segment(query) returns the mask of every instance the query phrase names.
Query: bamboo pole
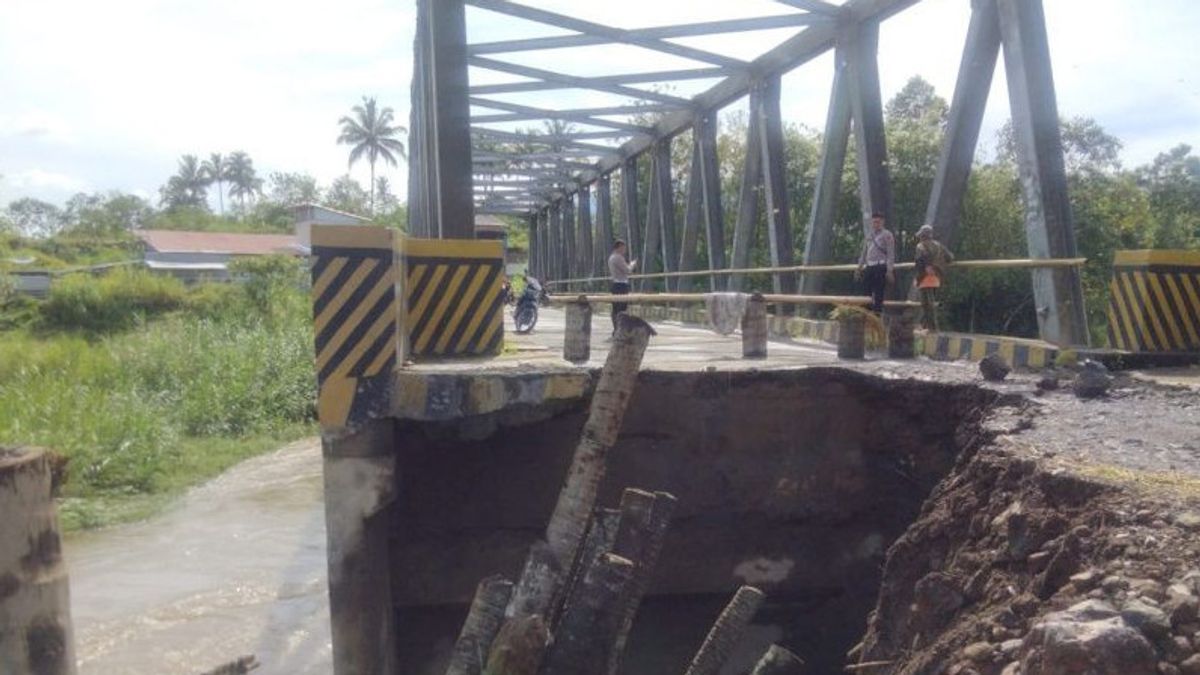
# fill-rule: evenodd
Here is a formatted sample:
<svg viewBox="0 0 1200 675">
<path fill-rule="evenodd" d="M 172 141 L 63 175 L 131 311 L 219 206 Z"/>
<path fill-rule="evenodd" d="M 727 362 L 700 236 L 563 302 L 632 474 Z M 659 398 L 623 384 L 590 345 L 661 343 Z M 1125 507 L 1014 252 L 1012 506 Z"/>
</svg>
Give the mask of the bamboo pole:
<svg viewBox="0 0 1200 675">
<path fill-rule="evenodd" d="M 577 594 L 569 598 L 562 620 L 554 634 L 554 640 L 546 656 L 544 673 L 556 675 L 605 675 L 608 658 L 620 621 L 620 600 L 633 575 L 634 565 L 629 559 L 605 552 L 587 572 Z"/>
<path fill-rule="evenodd" d="M 614 675 L 618 671 L 633 622 L 643 598 L 648 589 L 677 501 L 673 495 L 665 492 L 656 492 L 645 519 L 644 527 L 640 526 L 641 514 L 644 510 L 644 498 L 639 494 L 630 494 L 627 507 L 624 495 L 621 508 L 630 512 L 630 517 L 623 520 L 627 531 L 619 531 L 614 546 L 614 552 L 629 558 L 635 562 L 634 575 L 621 601 L 620 612 L 621 619 L 610 654 L 607 674 Z M 626 494 L 636 492 L 627 490 Z"/>
<path fill-rule="evenodd" d="M 629 279 L 653 279 L 721 275 L 758 275 L 782 273 L 823 272 L 855 272 L 858 268 L 857 264 L 829 264 L 825 265 L 807 265 L 709 270 L 698 270 L 682 272 L 642 274 L 630 274 Z M 1018 259 L 970 260 L 956 261 L 950 264 L 952 268 L 975 269 L 1051 269 L 1083 266 L 1087 262 L 1087 258 L 1067 258 L 1047 259 L 1022 258 Z M 590 277 L 544 282 L 547 286 L 577 283 L 608 281 L 609 277 Z M 915 263 L 905 262 L 894 265 L 895 269 L 902 270 L 914 269 Z"/>
<path fill-rule="evenodd" d="M 778 645 L 771 645 L 756 665 L 751 675 L 803 675 L 806 671 L 806 665 L 804 661 L 790 651 Z"/>
<path fill-rule="evenodd" d="M 18 673 L 36 673 L 40 675 L 73 675 L 76 671 L 67 571 L 62 557 L 58 523 L 52 494 L 53 468 L 50 454 L 41 449 L 0 447 L 0 671 Z"/>
<path fill-rule="evenodd" d="M 630 304 L 663 304 L 693 302 L 704 302 L 706 294 L 702 293 L 639 293 L 620 295 L 599 293 L 595 294 L 558 294 L 549 296 L 552 303 L 558 304 L 575 302 L 582 300 L 593 303 L 609 303 L 618 302 Z M 761 294 L 765 304 L 817 304 L 867 306 L 871 304 L 872 298 L 864 296 L 807 295 L 776 294 Z M 919 307 L 921 303 L 906 301 L 885 301 L 885 307 Z"/>
<path fill-rule="evenodd" d="M 483 580 L 478 586 L 468 614 L 452 652 L 446 675 L 480 675 L 486 663 L 491 646 L 503 622 L 505 611 L 513 591 L 513 583 L 496 575 Z"/>
<path fill-rule="evenodd" d="M 685 675 L 717 675 L 728 659 L 764 598 L 763 592 L 751 586 L 741 586 L 713 625 L 700 649 L 695 656 Z"/>
</svg>

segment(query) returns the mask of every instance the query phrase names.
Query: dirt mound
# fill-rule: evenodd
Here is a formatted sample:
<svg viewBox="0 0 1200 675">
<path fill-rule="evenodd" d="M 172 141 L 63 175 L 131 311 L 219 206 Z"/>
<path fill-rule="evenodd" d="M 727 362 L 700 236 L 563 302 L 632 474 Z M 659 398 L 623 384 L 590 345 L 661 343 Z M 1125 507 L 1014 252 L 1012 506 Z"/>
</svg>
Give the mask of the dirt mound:
<svg viewBox="0 0 1200 675">
<path fill-rule="evenodd" d="M 865 673 L 991 675 L 1088 673 L 1134 675 L 1161 673 L 1200 674 L 1200 620 L 1197 616 L 1197 598 L 1200 594 L 1200 518 L 1176 497 L 1160 497 L 1080 475 L 1045 458 L 1032 458 L 1020 450 L 1002 449 L 993 439 L 976 451 L 966 450 L 954 471 L 935 489 L 916 521 L 888 552 L 878 604 L 870 616 L 864 641 L 848 656 Z"/>
</svg>

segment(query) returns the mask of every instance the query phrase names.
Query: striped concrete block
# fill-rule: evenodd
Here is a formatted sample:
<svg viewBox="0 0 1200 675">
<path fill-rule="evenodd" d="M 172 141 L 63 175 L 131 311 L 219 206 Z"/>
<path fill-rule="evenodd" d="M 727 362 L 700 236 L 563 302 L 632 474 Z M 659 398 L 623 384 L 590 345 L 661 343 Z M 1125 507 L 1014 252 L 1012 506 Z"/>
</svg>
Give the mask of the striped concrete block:
<svg viewBox="0 0 1200 675">
<path fill-rule="evenodd" d="M 1200 251 L 1166 250 L 1141 250 L 1137 251 L 1118 251 L 1115 256 L 1108 311 L 1108 339 L 1112 347 L 1132 352 L 1187 352 L 1200 351 Z"/>
<path fill-rule="evenodd" d="M 1011 366 L 1026 368 L 1042 368 L 1053 364 L 1058 354 L 1057 348 L 1052 345 L 1029 340 L 996 336 L 969 335 L 946 333 L 925 333 L 923 340 L 925 355 L 936 360 L 964 360 L 979 361 L 990 354 L 999 353 Z"/>
</svg>

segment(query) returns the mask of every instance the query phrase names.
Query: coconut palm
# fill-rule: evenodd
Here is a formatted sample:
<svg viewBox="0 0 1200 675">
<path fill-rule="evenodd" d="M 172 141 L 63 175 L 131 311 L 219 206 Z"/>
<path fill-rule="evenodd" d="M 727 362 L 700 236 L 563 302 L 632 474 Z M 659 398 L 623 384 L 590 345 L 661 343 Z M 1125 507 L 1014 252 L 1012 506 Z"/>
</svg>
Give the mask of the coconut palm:
<svg viewBox="0 0 1200 675">
<path fill-rule="evenodd" d="M 352 146 L 349 158 L 350 167 L 365 155 L 370 165 L 371 177 L 371 213 L 375 212 L 375 166 L 379 157 L 392 166 L 397 166 L 397 155 L 402 159 L 406 158 L 406 150 L 404 144 L 398 137 L 408 132 L 404 126 L 394 125 L 394 111 L 391 107 L 378 108 L 376 99 L 363 96 L 363 103 L 352 108 L 353 115 L 340 117 L 341 133 L 337 139 L 338 143 Z"/>
<path fill-rule="evenodd" d="M 222 154 L 218 153 L 212 153 L 209 159 L 204 161 L 200 168 L 205 178 L 210 185 L 215 184 L 218 189 L 218 195 L 220 215 L 224 216 L 223 197 L 223 183 L 227 178 L 229 166 Z"/>
<path fill-rule="evenodd" d="M 190 207 L 202 209 L 207 208 L 207 181 L 201 169 L 199 161 L 195 155 L 183 155 L 179 161 L 179 167 L 177 173 L 170 177 L 166 185 L 160 189 L 161 199 L 162 204 L 170 209 L 182 207 Z"/>
<path fill-rule="evenodd" d="M 239 201 L 239 208 L 244 216 L 246 210 L 246 197 L 253 197 L 261 192 L 263 181 L 258 178 L 251 159 L 245 152 L 239 151 L 230 155 L 226 178 L 231 184 L 229 192 L 232 197 L 236 197 Z"/>
</svg>

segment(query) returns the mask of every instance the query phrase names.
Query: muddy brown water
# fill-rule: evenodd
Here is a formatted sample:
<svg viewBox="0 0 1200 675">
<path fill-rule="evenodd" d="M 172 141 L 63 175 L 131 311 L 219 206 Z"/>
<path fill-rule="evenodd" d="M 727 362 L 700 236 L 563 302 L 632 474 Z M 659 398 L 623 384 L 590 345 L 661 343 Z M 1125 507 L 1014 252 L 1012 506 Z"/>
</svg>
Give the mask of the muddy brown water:
<svg viewBox="0 0 1200 675">
<path fill-rule="evenodd" d="M 72 608 L 81 675 L 168 675 L 203 672 L 243 655 L 254 654 L 263 665 L 255 674 L 326 674 L 332 671 L 326 578 L 325 537 L 319 440 L 307 439 L 242 463 L 211 482 L 193 490 L 168 511 L 146 522 L 68 537 L 64 546 L 70 573 Z"/>
</svg>

